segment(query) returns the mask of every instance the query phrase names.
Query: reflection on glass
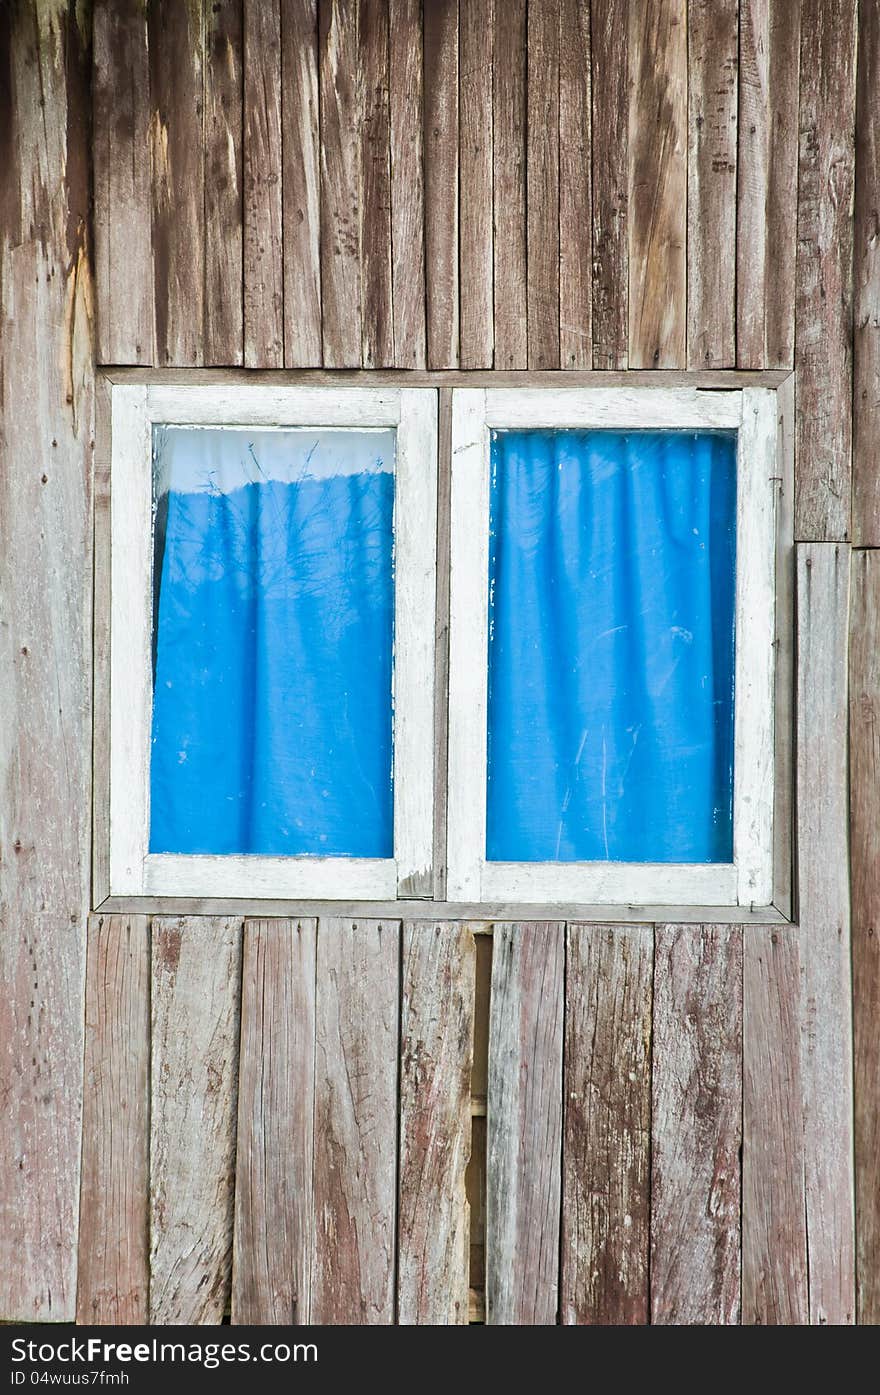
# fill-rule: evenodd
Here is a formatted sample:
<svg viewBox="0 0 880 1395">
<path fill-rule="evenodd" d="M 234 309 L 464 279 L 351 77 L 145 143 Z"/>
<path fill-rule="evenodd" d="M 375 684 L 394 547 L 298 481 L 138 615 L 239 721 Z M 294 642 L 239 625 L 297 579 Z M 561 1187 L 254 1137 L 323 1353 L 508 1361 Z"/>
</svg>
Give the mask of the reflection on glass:
<svg viewBox="0 0 880 1395">
<path fill-rule="evenodd" d="M 491 453 L 487 857 L 494 861 L 548 861 L 731 862 L 732 847 L 736 440 L 734 433 L 531 430 L 494 433 Z"/>
<path fill-rule="evenodd" d="M 392 717 L 394 432 L 357 430 L 256 430 L 160 427 L 154 430 L 155 528 L 154 589 L 154 704 L 152 729 L 150 851 L 160 853 L 393 856 Z"/>
</svg>

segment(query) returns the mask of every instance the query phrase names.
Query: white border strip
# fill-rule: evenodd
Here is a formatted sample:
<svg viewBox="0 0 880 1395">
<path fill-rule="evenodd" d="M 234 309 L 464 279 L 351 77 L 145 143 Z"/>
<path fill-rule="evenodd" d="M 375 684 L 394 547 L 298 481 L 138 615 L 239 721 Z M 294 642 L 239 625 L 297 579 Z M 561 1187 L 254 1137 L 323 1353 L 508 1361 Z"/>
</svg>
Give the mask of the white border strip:
<svg viewBox="0 0 880 1395">
<path fill-rule="evenodd" d="M 775 610 L 776 553 L 775 548 L 777 417 L 776 393 L 765 389 L 743 390 L 743 422 L 738 441 L 737 488 L 734 809 L 734 858 L 739 874 L 737 901 L 742 905 L 767 905 L 773 900 Z"/>
<path fill-rule="evenodd" d="M 152 495 L 151 426 L 146 410 L 147 388 L 135 386 L 119 388 L 112 389 L 111 538 L 110 867 L 110 894 L 139 894 L 142 890 L 142 867 L 148 844 L 147 826 L 149 746 L 152 699 L 151 650 Z"/>
<path fill-rule="evenodd" d="M 618 430 L 659 429 L 737 429 L 741 423 L 741 391 L 709 391 L 692 388 L 604 388 L 576 389 L 563 387 L 558 389 L 527 388 L 523 389 L 489 389 L 486 393 L 486 423 L 491 428 L 521 429 L 546 427 L 599 428 Z"/>
</svg>

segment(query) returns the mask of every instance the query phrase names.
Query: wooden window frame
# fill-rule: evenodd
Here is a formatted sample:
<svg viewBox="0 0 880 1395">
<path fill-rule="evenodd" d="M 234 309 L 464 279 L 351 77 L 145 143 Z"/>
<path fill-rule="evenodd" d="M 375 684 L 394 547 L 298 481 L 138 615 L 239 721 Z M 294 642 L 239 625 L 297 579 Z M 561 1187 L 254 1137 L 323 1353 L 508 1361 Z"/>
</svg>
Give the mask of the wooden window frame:
<svg viewBox="0 0 880 1395">
<path fill-rule="evenodd" d="M 93 907 L 106 913 L 404 916 L 414 921 L 468 919 L 475 928 L 521 918 L 619 922 L 668 920 L 678 923 L 724 922 L 785 925 L 796 915 L 792 869 L 793 787 L 793 424 L 795 375 L 787 371 L 640 372 L 441 370 L 282 370 L 107 368 L 96 379 L 94 692 Z M 750 399 L 759 409 L 742 430 L 755 432 L 763 422 L 769 463 L 771 434 L 775 440 L 775 468 L 770 474 L 776 552 L 772 603 L 766 608 L 776 621 L 773 651 L 774 713 L 772 761 L 773 845 L 771 899 L 744 899 L 722 903 L 716 893 L 707 900 L 659 901 L 644 893 L 657 889 L 640 877 L 628 877 L 621 900 L 590 899 L 558 877 L 565 864 L 553 864 L 553 892 L 541 901 L 526 899 L 516 878 L 477 899 L 463 894 L 460 880 L 446 878 L 447 852 L 455 852 L 447 818 L 448 770 L 456 757 L 449 745 L 448 687 L 450 595 L 461 583 L 450 576 L 451 475 L 458 472 L 452 441 L 453 395 L 459 390 L 507 391 L 526 425 L 540 424 L 532 408 L 537 388 L 548 409 L 553 401 L 572 402 L 571 394 L 587 392 L 594 408 L 627 405 L 636 414 L 653 403 L 663 412 L 661 426 L 688 426 L 668 413 L 689 402 L 697 418 L 711 418 L 719 402 Z M 147 390 L 150 403 L 169 402 L 188 414 L 196 391 L 212 389 L 213 400 L 236 404 L 258 395 L 264 416 L 242 423 L 238 409 L 224 409 L 219 424 L 284 424 L 276 409 L 290 389 L 329 392 L 338 402 L 355 389 L 375 401 L 420 388 L 439 404 L 438 421 L 427 453 L 438 467 L 422 480 L 421 502 L 409 514 L 416 536 L 411 542 L 436 570 L 436 629 L 429 621 L 419 626 L 425 666 L 425 721 L 419 724 L 421 751 L 435 767 L 433 781 L 422 781 L 422 833 L 418 855 L 407 859 L 412 869 L 373 893 L 349 889 L 341 879 L 329 875 L 323 889 L 290 890 L 274 875 L 230 889 L 210 871 L 196 891 L 115 891 L 110 875 L 112 599 L 111 513 L 114 399 L 120 388 Z M 621 429 L 627 420 L 616 415 L 600 424 Z M 435 576 L 432 569 L 431 598 L 422 615 L 434 611 Z M 433 849 L 426 825 L 433 815 Z M 427 713 L 430 699 L 434 704 L 433 723 Z M 118 419 L 116 442 L 125 424 Z"/>
<path fill-rule="evenodd" d="M 774 821 L 777 813 L 776 784 L 785 774 L 777 768 L 775 737 L 777 664 L 777 509 L 781 434 L 776 392 L 760 387 L 713 393 L 691 387 L 512 389 L 480 387 L 453 391 L 452 432 L 447 891 L 449 899 L 479 903 L 505 900 L 526 906 L 554 901 L 620 906 L 634 903 L 735 909 L 773 906 L 777 879 Z M 501 862 L 485 858 L 486 837 L 490 444 L 492 430 L 521 428 L 734 430 L 737 434 L 737 527 L 734 739 L 733 861 L 725 864 L 609 862 Z"/>
<path fill-rule="evenodd" d="M 111 896 L 261 899 L 267 897 L 368 899 L 431 895 L 433 851 L 434 634 L 423 619 L 435 611 L 436 551 L 433 541 L 436 512 L 437 393 L 425 388 L 220 385 L 112 384 L 110 389 L 109 554 L 110 583 L 108 892 Z M 224 428 L 394 429 L 396 433 L 394 520 L 395 600 L 393 721 L 394 779 L 394 856 L 387 859 L 305 856 L 156 854 L 149 852 L 149 765 L 152 712 L 153 538 L 152 436 L 154 424 Z"/>
</svg>

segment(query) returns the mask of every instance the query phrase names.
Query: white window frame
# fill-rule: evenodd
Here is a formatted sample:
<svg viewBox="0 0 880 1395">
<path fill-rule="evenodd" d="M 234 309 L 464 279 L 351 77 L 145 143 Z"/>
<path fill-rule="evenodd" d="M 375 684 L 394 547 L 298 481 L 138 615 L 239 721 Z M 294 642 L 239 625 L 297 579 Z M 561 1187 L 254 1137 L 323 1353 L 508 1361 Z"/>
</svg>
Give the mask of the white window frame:
<svg viewBox="0 0 880 1395">
<path fill-rule="evenodd" d="M 451 901 L 518 904 L 576 903 L 615 906 L 771 907 L 774 893 L 774 825 L 777 772 L 774 757 L 774 695 L 776 664 L 776 538 L 779 431 L 776 391 L 759 387 L 713 392 L 692 387 L 564 388 L 466 388 L 453 391 L 452 432 L 447 893 Z M 490 434 L 493 429 L 539 428 L 674 429 L 732 429 L 737 431 L 736 639 L 735 660 L 733 862 L 726 864 L 603 862 L 498 862 L 485 859 L 486 823 Z"/>
<path fill-rule="evenodd" d="M 427 894 L 433 858 L 434 617 L 436 586 L 437 392 L 430 388 L 228 385 L 112 384 L 111 388 L 110 531 L 109 893 L 116 896 L 368 900 Z M 388 859 L 300 856 L 149 854 L 149 765 L 152 710 L 152 603 L 153 527 L 152 432 L 154 424 L 240 428 L 393 428 L 396 432 L 394 521 L 395 597 L 393 734 L 394 766 L 394 856 Z"/>
</svg>

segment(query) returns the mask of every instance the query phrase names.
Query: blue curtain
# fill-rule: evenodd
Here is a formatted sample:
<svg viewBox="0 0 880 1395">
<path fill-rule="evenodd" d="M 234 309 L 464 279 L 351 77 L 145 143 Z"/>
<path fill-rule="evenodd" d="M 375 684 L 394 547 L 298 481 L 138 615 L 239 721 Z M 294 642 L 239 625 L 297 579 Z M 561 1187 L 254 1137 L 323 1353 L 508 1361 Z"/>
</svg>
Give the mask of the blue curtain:
<svg viewBox="0 0 880 1395">
<path fill-rule="evenodd" d="M 222 432 L 168 427 L 158 433 L 155 446 L 157 495 L 150 849 L 154 852 L 392 856 L 393 433 Z"/>
<path fill-rule="evenodd" d="M 736 444 L 733 433 L 542 431 L 498 432 L 492 441 L 487 826 L 487 857 L 492 860 L 729 862 L 732 858 L 733 721 Z"/>
</svg>

